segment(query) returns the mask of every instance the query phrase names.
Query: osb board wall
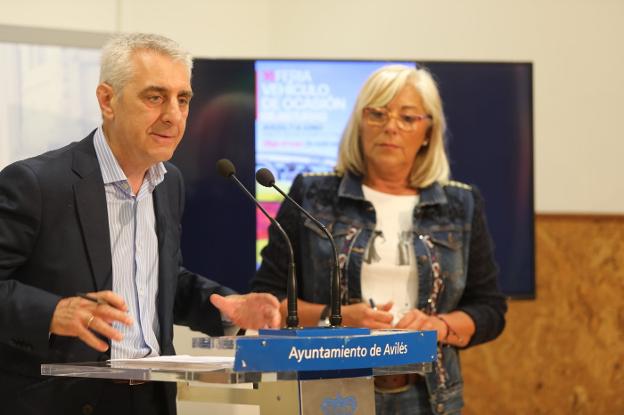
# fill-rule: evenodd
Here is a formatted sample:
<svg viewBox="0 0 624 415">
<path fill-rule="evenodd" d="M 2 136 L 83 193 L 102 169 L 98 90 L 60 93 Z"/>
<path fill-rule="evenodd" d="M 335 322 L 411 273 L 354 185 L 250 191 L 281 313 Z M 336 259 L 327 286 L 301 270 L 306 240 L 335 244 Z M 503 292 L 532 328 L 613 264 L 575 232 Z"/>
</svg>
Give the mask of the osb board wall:
<svg viewBox="0 0 624 415">
<path fill-rule="evenodd" d="M 496 341 L 467 350 L 461 354 L 465 385 L 466 415 L 487 414 L 624 414 L 624 217 L 594 216 L 557 216 L 541 215 L 536 218 L 536 300 L 510 300 L 506 330 Z"/>
</svg>

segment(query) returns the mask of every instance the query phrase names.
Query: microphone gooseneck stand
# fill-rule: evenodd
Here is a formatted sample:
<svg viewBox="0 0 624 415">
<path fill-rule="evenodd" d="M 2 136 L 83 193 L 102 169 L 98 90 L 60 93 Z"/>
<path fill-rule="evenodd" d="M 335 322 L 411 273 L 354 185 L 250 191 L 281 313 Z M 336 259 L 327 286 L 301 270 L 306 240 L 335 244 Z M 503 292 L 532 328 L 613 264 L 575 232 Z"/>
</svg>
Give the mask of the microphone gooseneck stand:
<svg viewBox="0 0 624 415">
<path fill-rule="evenodd" d="M 278 191 L 282 196 L 291 203 L 317 226 L 328 238 L 332 247 L 334 256 L 334 267 L 331 276 L 330 307 L 330 314 L 329 321 L 331 327 L 340 327 L 342 323 L 340 292 L 340 276 L 341 272 L 336 245 L 332 236 L 325 226 L 321 223 L 302 207 L 293 199 L 275 184 L 275 179 L 273 173 L 269 170 L 265 168 L 261 168 L 256 173 L 256 179 L 258 183 L 266 187 L 271 187 Z"/>
<path fill-rule="evenodd" d="M 236 176 L 236 170 L 232 162 L 227 159 L 221 159 L 216 163 L 217 170 L 221 176 L 232 179 L 238 186 L 254 203 L 260 210 L 270 221 L 282 235 L 286 243 L 289 255 L 287 290 L 287 309 L 286 328 L 293 329 L 299 328 L 299 321 L 297 307 L 297 303 L 296 274 L 295 269 L 294 254 L 291 242 L 288 236 L 282 227 L 261 205 Z"/>
</svg>

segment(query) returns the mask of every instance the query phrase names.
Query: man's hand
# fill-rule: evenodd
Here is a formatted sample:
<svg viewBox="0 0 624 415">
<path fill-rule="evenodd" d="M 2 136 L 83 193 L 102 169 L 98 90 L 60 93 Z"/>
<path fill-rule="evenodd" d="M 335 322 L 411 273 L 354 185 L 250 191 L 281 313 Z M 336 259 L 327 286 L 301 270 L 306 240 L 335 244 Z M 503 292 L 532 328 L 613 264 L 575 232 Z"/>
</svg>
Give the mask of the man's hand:
<svg viewBox="0 0 624 415">
<path fill-rule="evenodd" d="M 274 328 L 279 328 L 281 319 L 279 309 L 279 302 L 273 295 L 265 293 L 251 293 L 244 295 L 230 295 L 226 297 L 216 294 L 211 295 L 210 300 L 215 307 L 235 325 L 247 329 Z"/>
<path fill-rule="evenodd" d="M 59 301 L 53 314 L 49 331 L 55 335 L 77 337 L 91 347 L 101 352 L 108 350 L 108 344 L 99 339 L 92 331 L 97 332 L 105 337 L 118 341 L 122 339 L 122 334 L 111 325 L 115 320 L 129 326 L 133 323 L 132 319 L 127 313 L 128 308 L 123 298 L 111 291 L 102 291 L 87 294 L 100 302 L 96 302 L 80 297 L 67 297 Z"/>
</svg>

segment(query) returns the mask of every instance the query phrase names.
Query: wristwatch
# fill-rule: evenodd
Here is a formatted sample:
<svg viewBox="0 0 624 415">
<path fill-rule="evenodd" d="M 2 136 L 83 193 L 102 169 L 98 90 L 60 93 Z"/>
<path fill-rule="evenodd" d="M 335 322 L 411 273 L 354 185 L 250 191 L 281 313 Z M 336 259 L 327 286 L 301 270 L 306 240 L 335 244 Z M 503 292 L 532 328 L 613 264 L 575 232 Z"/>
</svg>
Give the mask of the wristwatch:
<svg viewBox="0 0 624 415">
<path fill-rule="evenodd" d="M 320 315 L 320 318 L 318 324 L 319 327 L 323 327 L 328 326 L 330 325 L 329 318 L 330 311 L 330 307 L 329 305 L 325 305 Z"/>
</svg>

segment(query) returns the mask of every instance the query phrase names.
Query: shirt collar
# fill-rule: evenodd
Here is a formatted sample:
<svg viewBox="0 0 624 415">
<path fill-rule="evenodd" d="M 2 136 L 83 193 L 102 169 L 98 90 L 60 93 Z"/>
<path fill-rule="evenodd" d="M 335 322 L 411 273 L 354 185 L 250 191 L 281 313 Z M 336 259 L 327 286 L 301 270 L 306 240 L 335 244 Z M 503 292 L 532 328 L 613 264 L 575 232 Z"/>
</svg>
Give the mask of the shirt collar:
<svg viewBox="0 0 624 415">
<path fill-rule="evenodd" d="M 102 126 L 98 126 L 94 136 L 94 145 L 104 184 L 109 184 L 121 182 L 127 182 L 127 177 L 121 168 L 110 147 L 105 137 Z M 163 163 L 159 162 L 150 167 L 147 172 L 145 178 L 149 184 L 151 189 L 155 187 L 164 180 L 164 176 L 167 171 Z"/>
<path fill-rule="evenodd" d="M 348 171 L 346 171 L 343 176 L 340 183 L 339 187 L 338 192 L 339 197 L 344 197 L 348 198 L 361 200 L 365 200 L 362 188 L 362 176 L 356 175 Z"/>
<path fill-rule="evenodd" d="M 347 171 L 341 180 L 338 191 L 339 197 L 343 197 L 360 200 L 364 200 L 365 199 L 362 188 L 362 177 Z M 420 189 L 420 196 L 418 206 L 441 204 L 447 204 L 447 199 L 441 184 L 439 182 L 435 182 L 428 186 Z"/>
</svg>

